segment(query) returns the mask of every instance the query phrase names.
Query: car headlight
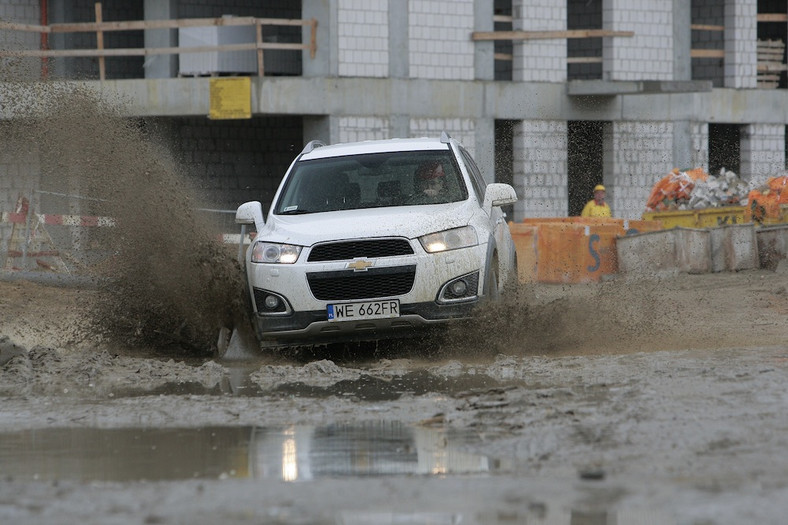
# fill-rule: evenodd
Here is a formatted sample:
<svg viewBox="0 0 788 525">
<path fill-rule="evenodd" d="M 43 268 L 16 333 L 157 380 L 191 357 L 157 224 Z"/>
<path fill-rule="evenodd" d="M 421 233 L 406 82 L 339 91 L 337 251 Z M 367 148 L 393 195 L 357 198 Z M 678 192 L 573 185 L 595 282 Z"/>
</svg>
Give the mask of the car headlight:
<svg viewBox="0 0 788 525">
<path fill-rule="evenodd" d="M 257 263 L 282 264 L 291 264 L 295 263 L 299 256 L 301 250 L 300 246 L 286 244 L 270 243 L 262 241 L 257 241 L 252 248 L 251 261 Z"/>
<path fill-rule="evenodd" d="M 478 244 L 478 240 L 476 232 L 472 226 L 465 226 L 464 227 L 456 228 L 430 234 L 420 237 L 419 240 L 427 253 L 435 253 L 467 247 Z"/>
</svg>

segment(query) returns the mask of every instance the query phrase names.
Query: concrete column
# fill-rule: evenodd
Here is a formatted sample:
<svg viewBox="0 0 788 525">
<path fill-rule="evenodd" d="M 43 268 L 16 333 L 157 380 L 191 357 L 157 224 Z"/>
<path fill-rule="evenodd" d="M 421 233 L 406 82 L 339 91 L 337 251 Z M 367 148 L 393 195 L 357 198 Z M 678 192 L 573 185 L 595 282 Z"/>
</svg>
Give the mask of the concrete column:
<svg viewBox="0 0 788 525">
<path fill-rule="evenodd" d="M 327 144 L 331 144 L 339 142 L 339 138 L 340 134 L 339 119 L 335 117 L 327 116 L 305 116 L 303 120 L 303 134 L 304 134 L 302 147 L 312 140 L 320 140 Z"/>
<path fill-rule="evenodd" d="M 567 46 L 566 39 L 545 39 L 537 40 L 514 41 L 513 49 L 512 80 L 519 81 L 567 82 Z M 513 0 L 513 30 L 518 31 L 563 31 L 567 29 L 567 0 Z"/>
<path fill-rule="evenodd" d="M 397 107 L 409 107 L 406 100 L 408 91 L 405 83 L 393 79 L 407 79 L 410 73 L 409 62 L 409 15 L 408 2 L 395 2 L 389 2 L 389 17 L 388 21 L 389 41 L 389 77 L 392 81 L 392 96 L 400 102 L 393 104 Z M 410 128 L 410 116 L 406 114 L 390 115 L 389 122 L 389 136 L 393 138 L 404 138 L 409 136 Z"/>
<path fill-rule="evenodd" d="M 302 3 L 302 18 L 306 20 L 314 18 L 317 22 L 316 44 L 317 48 L 315 57 L 311 59 L 310 50 L 305 50 L 302 54 L 302 77 L 316 77 L 337 76 L 338 25 L 337 20 L 337 1 L 307 1 Z M 311 28 L 304 26 L 302 33 L 302 42 L 309 42 L 311 37 Z"/>
<path fill-rule="evenodd" d="M 389 18 L 388 22 L 389 38 L 389 45 L 388 49 L 389 57 L 389 78 L 409 78 L 409 17 L 408 2 L 389 2 Z"/>
<path fill-rule="evenodd" d="M 724 86 L 730 88 L 757 88 L 757 0 L 725 0 L 724 9 L 724 23 L 725 27 L 724 38 L 725 57 L 724 62 Z"/>
<path fill-rule="evenodd" d="M 626 31 L 634 31 L 634 37 L 609 37 L 603 39 L 603 80 L 671 80 L 674 74 L 674 52 L 673 48 L 674 22 L 673 12 L 674 0 L 603 0 L 603 28 L 607 30 Z"/>
<path fill-rule="evenodd" d="M 629 219 L 637 219 L 641 217 L 651 189 L 656 182 L 667 174 L 674 168 L 673 153 L 673 122 L 611 122 L 605 126 L 603 140 L 603 183 L 608 191 L 608 202 L 615 217 Z"/>
<path fill-rule="evenodd" d="M 677 120 L 673 122 L 673 167 L 680 169 L 690 169 L 701 167 L 708 171 L 709 167 L 708 130 L 708 123 L 684 120 Z"/>
<path fill-rule="evenodd" d="M 693 161 L 692 123 L 688 120 L 676 120 L 673 124 L 672 146 L 673 150 L 672 155 L 674 167 L 681 169 L 697 167 L 692 165 Z"/>
<path fill-rule="evenodd" d="M 496 182 L 495 169 L 495 146 L 494 142 L 495 132 L 495 123 L 494 119 L 479 118 L 475 120 L 474 128 L 475 138 L 475 151 L 474 158 L 479 168 L 487 183 L 491 183 Z"/>
<path fill-rule="evenodd" d="M 567 147 L 567 121 L 529 120 L 515 124 L 513 130 L 513 172 L 514 186 L 520 199 L 514 206 L 514 220 L 519 221 L 526 217 L 559 217 L 568 215 L 568 170 Z"/>
<path fill-rule="evenodd" d="M 151 55 L 146 57 L 143 67 L 146 78 L 174 78 L 178 76 L 178 55 L 170 54 L 166 55 Z M 166 20 L 178 18 L 177 5 L 176 0 L 144 0 L 144 14 L 145 20 Z M 146 48 L 178 47 L 178 29 L 151 29 L 144 31 L 144 44 Z"/>
<path fill-rule="evenodd" d="M 474 42 L 474 59 L 475 79 L 480 80 L 494 80 L 495 67 L 494 54 L 494 41 L 484 42 Z M 494 30 L 494 24 L 493 20 L 494 10 L 494 0 L 474 0 L 474 31 L 483 31 L 488 32 Z"/>
<path fill-rule="evenodd" d="M 672 5 L 673 39 L 673 80 L 680 81 L 692 81 L 691 54 L 692 41 L 691 32 L 691 23 L 692 19 L 691 8 L 691 2 L 684 0 L 673 0 Z"/>
<path fill-rule="evenodd" d="M 709 130 L 708 123 L 702 122 L 693 122 L 690 126 L 691 156 L 689 166 L 694 167 L 704 167 L 707 171 L 709 168 Z M 674 138 L 676 134 L 674 131 Z"/>
<path fill-rule="evenodd" d="M 770 177 L 777 176 L 785 171 L 785 124 L 750 124 L 742 127 L 741 142 L 741 148 L 740 177 L 744 180 L 760 184 Z"/>
</svg>

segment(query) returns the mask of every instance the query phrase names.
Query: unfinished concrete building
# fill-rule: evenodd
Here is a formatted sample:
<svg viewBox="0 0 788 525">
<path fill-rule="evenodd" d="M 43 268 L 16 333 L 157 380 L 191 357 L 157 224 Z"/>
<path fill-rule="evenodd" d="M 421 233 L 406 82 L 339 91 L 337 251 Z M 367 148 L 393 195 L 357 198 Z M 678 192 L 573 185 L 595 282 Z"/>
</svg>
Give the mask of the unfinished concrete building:
<svg viewBox="0 0 788 525">
<path fill-rule="evenodd" d="M 40 51 L 44 45 L 54 53 L 26 58 L 35 62 L 28 75 L 61 80 L 85 80 L 99 92 L 119 94 L 127 117 L 153 123 L 168 134 L 168 143 L 213 207 L 231 209 L 248 199 L 268 203 L 291 159 L 311 139 L 333 142 L 440 134 L 444 130 L 465 144 L 478 161 L 487 179 L 513 183 L 520 198 L 510 218 L 578 215 L 596 183 L 606 184 L 614 216 L 639 219 L 653 183 L 673 169 L 701 166 L 714 173 L 724 166 L 749 181 L 760 181 L 785 170 L 788 105 L 784 44 L 788 30 L 788 8 L 784 0 L 307 0 L 251 1 L 140 0 L 99 4 L 85 0 L 32 0 L 0 3 L 0 49 Z M 249 119 L 211 119 L 211 80 L 239 76 L 251 78 Z M 41 182 L 40 167 L 0 159 L 0 208 L 9 210 L 18 194 L 37 190 Z M 220 26 L 191 28 L 184 20 L 241 16 L 298 21 L 295 25 Z M 266 44 L 253 50 L 181 53 L 192 40 L 203 45 Z M 67 32 L 67 24 L 95 22 L 99 17 L 104 22 L 143 21 L 147 24 Z M 66 50 L 104 48 L 105 52 L 86 57 Z M 107 55 L 106 50 L 147 49 L 147 53 Z M 151 23 L 164 20 L 182 22 L 163 29 Z M 50 26 L 46 41 L 32 26 Z M 0 119 L 16 117 L 0 110 Z"/>
</svg>

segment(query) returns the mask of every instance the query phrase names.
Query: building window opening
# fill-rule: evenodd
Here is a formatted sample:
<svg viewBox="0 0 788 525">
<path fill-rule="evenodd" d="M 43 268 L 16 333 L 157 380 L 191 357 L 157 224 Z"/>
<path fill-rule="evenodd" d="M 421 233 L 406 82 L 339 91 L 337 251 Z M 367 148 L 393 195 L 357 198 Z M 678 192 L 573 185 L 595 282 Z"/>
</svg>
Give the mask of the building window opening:
<svg viewBox="0 0 788 525">
<path fill-rule="evenodd" d="M 603 135 L 604 121 L 568 121 L 567 133 L 568 189 L 568 216 L 579 216 L 586 203 L 592 198 L 594 185 L 603 184 Z"/>
<path fill-rule="evenodd" d="M 732 171 L 740 175 L 741 161 L 741 126 L 733 124 L 709 124 L 708 140 L 709 162 L 709 173 L 715 175 L 719 173 L 722 168 Z"/>
</svg>

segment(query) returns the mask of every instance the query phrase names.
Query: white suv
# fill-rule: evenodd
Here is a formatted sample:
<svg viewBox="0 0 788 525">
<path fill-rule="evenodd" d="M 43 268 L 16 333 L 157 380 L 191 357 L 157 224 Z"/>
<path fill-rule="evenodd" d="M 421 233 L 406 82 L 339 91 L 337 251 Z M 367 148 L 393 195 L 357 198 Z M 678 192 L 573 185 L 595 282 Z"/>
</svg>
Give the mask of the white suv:
<svg viewBox="0 0 788 525">
<path fill-rule="evenodd" d="M 469 317 L 480 300 L 498 298 L 500 288 L 516 281 L 516 251 L 501 206 L 517 202 L 515 190 L 508 184 L 486 184 L 473 159 L 458 142 L 443 132 L 440 138 L 395 139 L 331 145 L 311 141 L 289 167 L 274 198 L 266 221 L 259 202 L 245 202 L 236 211 L 236 223 L 255 226 L 257 233 L 246 254 L 245 266 L 256 334 L 263 347 L 301 346 L 413 336 L 430 327 Z"/>
</svg>

